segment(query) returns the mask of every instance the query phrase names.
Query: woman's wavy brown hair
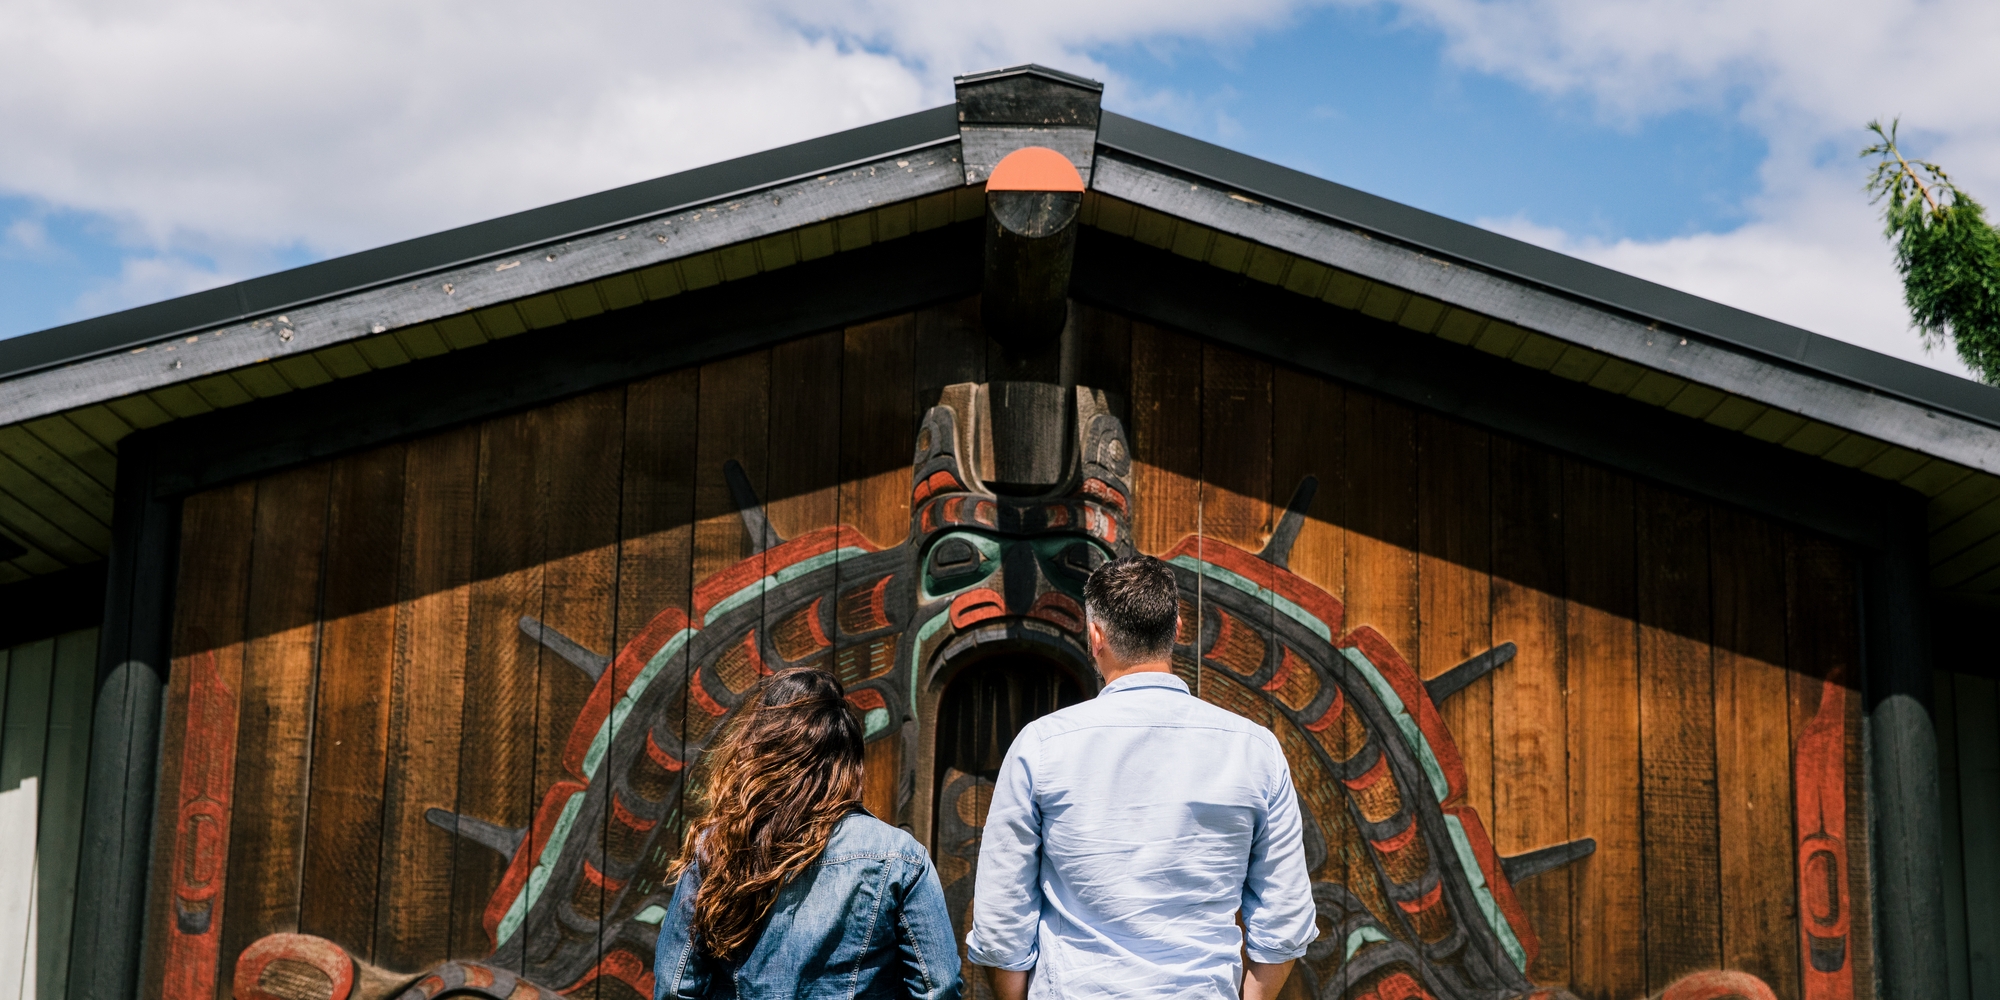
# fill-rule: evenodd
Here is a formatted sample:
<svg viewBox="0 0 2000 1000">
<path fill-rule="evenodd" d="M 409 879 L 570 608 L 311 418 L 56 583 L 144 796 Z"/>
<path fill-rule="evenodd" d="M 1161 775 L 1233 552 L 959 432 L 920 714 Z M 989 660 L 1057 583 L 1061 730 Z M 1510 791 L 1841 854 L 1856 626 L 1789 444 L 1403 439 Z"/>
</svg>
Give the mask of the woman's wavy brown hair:
<svg viewBox="0 0 2000 1000">
<path fill-rule="evenodd" d="M 819 858 L 837 822 L 860 806 L 863 766 L 863 731 L 839 683 L 831 674 L 811 668 L 794 668 L 765 679 L 748 696 L 734 721 L 705 757 L 707 813 L 693 825 L 673 870 L 676 876 L 691 863 L 698 863 L 702 882 L 694 900 L 691 934 L 706 954 L 729 961 L 748 953 L 782 888 Z"/>
</svg>

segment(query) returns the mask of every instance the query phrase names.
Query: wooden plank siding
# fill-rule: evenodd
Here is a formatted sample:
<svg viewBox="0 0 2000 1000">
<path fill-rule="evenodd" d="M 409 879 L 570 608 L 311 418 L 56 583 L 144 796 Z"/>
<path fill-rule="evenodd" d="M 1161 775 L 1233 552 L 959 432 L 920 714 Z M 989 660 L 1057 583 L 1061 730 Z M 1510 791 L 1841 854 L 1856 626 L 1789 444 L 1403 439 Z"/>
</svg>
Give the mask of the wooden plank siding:
<svg viewBox="0 0 2000 1000">
<path fill-rule="evenodd" d="M 1287 567 L 1345 605 L 1339 633 L 1372 626 L 1427 679 L 1504 642 L 1517 647 L 1512 661 L 1441 702 L 1440 714 L 1465 763 L 1454 806 L 1476 812 L 1502 858 L 1589 837 L 1596 853 L 1513 886 L 1537 947 L 1526 975 L 1589 1000 L 1655 995 L 1685 975 L 1727 968 L 1757 975 L 1782 997 L 1805 996 L 1795 771 L 1826 691 L 1842 691 L 1836 786 L 1844 806 L 1852 996 L 1869 997 L 1866 811 L 1860 780 L 1859 651 L 1853 553 L 1797 530 L 1164 328 L 1079 306 L 1071 369 L 1127 416 L 1136 548 L 1162 554 L 1192 536 L 1253 553 L 1267 545 L 1302 478 L 1318 480 Z M 725 467 L 735 462 L 780 540 L 843 524 L 884 549 L 910 537 L 912 445 L 920 417 L 945 385 L 987 378 L 993 363 L 973 299 L 888 317 L 197 495 L 187 501 L 177 658 L 233 650 L 240 707 L 217 996 L 224 996 L 236 953 L 266 934 L 294 930 L 330 937 L 360 958 L 404 973 L 493 953 L 488 906 L 508 859 L 426 820 L 431 809 L 530 830 L 551 784 L 566 779 L 565 743 L 593 688 L 590 676 L 522 629 L 528 616 L 593 654 L 612 658 L 664 611 L 692 614 L 695 588 L 720 571 L 762 558 Z M 921 747 L 915 727 L 870 745 L 864 803 L 874 813 L 923 831 L 904 774 Z M 170 704 L 164 789 L 176 788 L 186 727 L 182 692 Z M 1175 664 L 1199 694 L 1254 689 L 1193 662 Z M 1328 856 L 1351 883 L 1376 877 L 1365 846 Z M 623 997 L 607 977 L 584 982 L 578 995 Z M 514 953 L 499 961 L 532 974 L 539 956 Z M 603 916 L 586 891 L 568 905 Z M 827 598 L 850 585 L 836 568 Z"/>
</svg>

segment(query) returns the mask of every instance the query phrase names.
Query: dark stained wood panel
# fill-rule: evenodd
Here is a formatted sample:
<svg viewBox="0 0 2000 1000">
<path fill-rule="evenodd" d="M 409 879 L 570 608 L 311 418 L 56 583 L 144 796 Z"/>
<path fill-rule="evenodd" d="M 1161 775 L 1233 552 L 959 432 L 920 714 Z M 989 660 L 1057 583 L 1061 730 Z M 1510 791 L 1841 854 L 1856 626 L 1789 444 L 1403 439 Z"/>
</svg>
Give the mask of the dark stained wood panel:
<svg viewBox="0 0 2000 1000">
<path fill-rule="evenodd" d="M 1721 955 L 1719 862 L 1716 825 L 1714 705 L 1709 607 L 1708 510 L 1688 498 L 1642 485 L 1636 491 L 1642 825 L 1644 846 L 1646 973 L 1648 990 L 1660 990 L 1687 974 L 1719 967 Z"/>
<path fill-rule="evenodd" d="M 1570 829 L 1595 840 L 1597 849 L 1572 874 L 1573 912 L 1570 950 L 1574 984 L 1587 1000 L 1645 996 L 1644 905 L 1647 890 L 1642 859 L 1640 749 L 1640 695 L 1637 648 L 1634 486 L 1630 480 L 1581 462 L 1565 461 L 1563 479 L 1566 650 L 1569 685 L 1569 743 L 1575 749 L 1570 772 Z"/>
<path fill-rule="evenodd" d="M 246 617 L 247 644 L 235 783 L 235 812 L 223 936 L 224 955 L 235 955 L 263 935 L 298 929 L 313 711 L 315 698 L 321 588 L 331 466 L 319 463 L 269 477 L 257 483 L 251 571 Z"/>
<path fill-rule="evenodd" d="M 333 462 L 319 655 L 322 666 L 316 703 L 301 906 L 300 931 L 346 941 L 362 956 L 374 956 L 389 712 L 395 653 L 397 596 L 407 447 L 397 444 Z"/>
<path fill-rule="evenodd" d="M 1495 849 L 1502 855 L 1518 855 L 1589 835 L 1571 828 L 1568 680 L 1563 479 L 1562 461 L 1551 453 L 1498 437 L 1492 444 L 1492 641 L 1515 643 L 1515 659 L 1491 675 L 1493 771 L 1491 812 Z M 1539 955 L 1528 972 L 1536 983 L 1559 984 L 1571 982 L 1572 881 L 1577 869 L 1562 867 L 1513 887 L 1539 938 Z"/>
<path fill-rule="evenodd" d="M 398 594 L 383 811 L 383 837 L 377 895 L 376 962 L 391 969 L 423 968 L 450 957 L 452 886 L 456 851 L 476 849 L 425 820 L 430 808 L 449 808 L 457 802 L 475 536 L 479 438 L 476 428 L 464 428 L 414 442 L 408 447 Z"/>
<path fill-rule="evenodd" d="M 331 938 L 362 960 L 411 974 L 460 958 L 553 975 L 546 954 L 491 953 L 508 852 L 440 829 L 432 809 L 519 831 L 563 804 L 580 776 L 566 750 L 593 683 L 584 670 L 522 629 L 527 616 L 594 656 L 612 657 L 666 610 L 689 613 L 694 586 L 727 569 L 756 580 L 763 557 L 725 470 L 734 462 L 775 536 L 790 538 L 842 524 L 884 549 L 911 538 L 911 458 L 918 419 L 948 384 L 1041 373 L 1104 390 L 1127 421 L 1135 547 L 1159 554 L 1200 533 L 1192 613 L 1231 608 L 1268 636 L 1284 603 L 1225 583 L 1316 585 L 1337 600 L 1335 638 L 1369 625 L 1393 646 L 1367 655 L 1430 679 L 1504 641 L 1517 648 L 1513 661 L 1428 708 L 1415 687 L 1395 697 L 1433 746 L 1455 745 L 1464 779 L 1444 804 L 1461 839 L 1434 841 L 1498 901 L 1456 904 L 1455 919 L 1505 923 L 1533 957 L 1526 977 L 1590 1000 L 1656 995 L 1687 976 L 1756 975 L 1780 996 L 1830 1000 L 1802 971 L 1797 814 L 1809 744 L 1821 740 L 1816 803 L 1839 799 L 1849 941 L 1869 940 L 1854 554 L 1785 526 L 1634 481 L 1521 441 L 1107 311 L 1076 307 L 1065 349 L 1011 360 L 980 332 L 977 298 L 816 335 L 190 498 L 184 543 L 180 634 L 201 621 L 235 635 L 234 829 L 212 995 L 224 995 L 233 956 L 268 933 L 294 929 Z M 1317 876 L 1354 887 L 1397 933 L 1414 933 L 1383 894 L 1391 841 L 1368 841 L 1309 743 L 1325 680 L 1301 685 L 1279 661 L 1223 661 L 1213 672 L 1181 663 L 1198 694 L 1269 725 L 1285 741 L 1329 852 Z M 577 926 L 514 936 L 606 962 L 595 974 L 550 985 L 609 1000 L 646 986 L 629 927 L 593 930 L 618 886 L 563 882 L 560 905 Z M 928 726 L 912 725 L 868 745 L 864 804 L 881 817 L 912 824 L 913 775 L 929 773 Z M 1582 838 L 1596 843 L 1588 858 L 1501 886 L 1500 860 Z M 1284 566 L 1257 560 L 1304 476 L 1318 483 Z M 1312 972 L 1320 997 L 1400 990 L 1334 962 Z M 1505 971 L 1511 946 L 1480 928 L 1480 965 Z M 547 831 L 525 837 L 512 878 L 527 878 Z M 1857 944 L 1848 968 L 1865 996 L 1870 956 Z M 571 829 L 595 858 L 609 826 Z M 169 716 L 170 756 L 185 749 L 187 722 Z M 1463 956 L 1438 955 L 1426 975 L 1464 968 Z M 762 638 L 777 625 L 759 602 L 751 629 Z M 1426 753 L 1398 722 L 1381 735 Z M 676 845 L 685 815 L 675 811 L 660 845 Z M 151 984 L 165 984 L 157 933 Z M 1307 1000 L 1306 972 L 1285 995 Z"/>
</svg>

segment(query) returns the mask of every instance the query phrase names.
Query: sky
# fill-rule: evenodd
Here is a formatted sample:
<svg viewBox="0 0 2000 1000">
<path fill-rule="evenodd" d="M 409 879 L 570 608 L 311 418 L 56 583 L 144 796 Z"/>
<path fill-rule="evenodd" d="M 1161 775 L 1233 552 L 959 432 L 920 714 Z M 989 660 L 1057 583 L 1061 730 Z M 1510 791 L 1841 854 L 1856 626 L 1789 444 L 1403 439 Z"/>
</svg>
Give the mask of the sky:
<svg viewBox="0 0 2000 1000">
<path fill-rule="evenodd" d="M 910 0 L 777 0 L 535 3 L 513 0 L 269 4 L 222 0 L 0 0 L 0 336 L 12 336 L 551 202 L 950 102 L 952 74 L 1034 61 L 1105 80 L 1106 107 L 1332 180 L 1958 375 L 1966 372 L 1948 350 L 1927 351 L 1910 328 L 1878 213 L 1863 190 L 1865 123 L 1902 115 L 1906 148 L 1944 164 L 1973 197 L 2000 198 L 2000 5 L 1986 0 L 1242 0 L 1018 0 L 1005 4 Z"/>
</svg>

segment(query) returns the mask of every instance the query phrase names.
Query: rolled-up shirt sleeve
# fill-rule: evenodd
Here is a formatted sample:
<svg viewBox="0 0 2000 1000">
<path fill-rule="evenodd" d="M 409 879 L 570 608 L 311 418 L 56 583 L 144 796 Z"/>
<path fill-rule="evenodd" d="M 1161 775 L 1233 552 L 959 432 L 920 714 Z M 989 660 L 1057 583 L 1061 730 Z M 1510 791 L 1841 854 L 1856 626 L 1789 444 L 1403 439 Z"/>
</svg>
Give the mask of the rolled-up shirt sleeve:
<svg viewBox="0 0 2000 1000">
<path fill-rule="evenodd" d="M 1276 964 L 1301 958 L 1318 935 L 1310 877 L 1306 868 L 1300 809 L 1288 766 L 1273 746 L 1275 780 L 1270 783 L 1265 810 L 1252 845 L 1241 902 L 1247 956 L 1257 963 Z"/>
<path fill-rule="evenodd" d="M 1024 749 L 1031 755 L 1037 741 L 1025 730 L 1009 749 L 999 771 L 983 833 L 975 879 L 972 927 L 967 937 L 967 960 L 974 964 L 1010 971 L 1033 969 L 1038 959 L 1038 929 L 1043 900 L 1040 883 L 1041 817 L 1035 799 L 1033 770 Z"/>
</svg>

